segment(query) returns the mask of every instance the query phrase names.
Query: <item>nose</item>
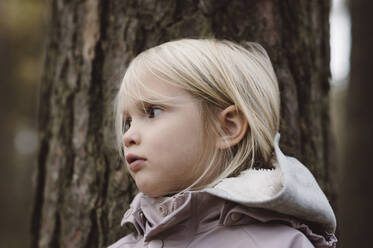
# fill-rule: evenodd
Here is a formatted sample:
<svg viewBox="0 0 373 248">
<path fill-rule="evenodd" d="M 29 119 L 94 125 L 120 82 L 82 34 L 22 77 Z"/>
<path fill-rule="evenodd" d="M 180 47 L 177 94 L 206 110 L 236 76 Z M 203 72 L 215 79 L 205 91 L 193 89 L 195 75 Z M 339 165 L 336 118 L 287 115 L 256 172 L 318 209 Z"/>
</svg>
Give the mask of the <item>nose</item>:
<svg viewBox="0 0 373 248">
<path fill-rule="evenodd" d="M 133 126 L 132 126 L 124 133 L 123 138 L 123 140 L 125 147 L 129 147 L 133 145 L 137 145 L 140 144 L 140 138 L 139 133 L 134 130 Z"/>
</svg>

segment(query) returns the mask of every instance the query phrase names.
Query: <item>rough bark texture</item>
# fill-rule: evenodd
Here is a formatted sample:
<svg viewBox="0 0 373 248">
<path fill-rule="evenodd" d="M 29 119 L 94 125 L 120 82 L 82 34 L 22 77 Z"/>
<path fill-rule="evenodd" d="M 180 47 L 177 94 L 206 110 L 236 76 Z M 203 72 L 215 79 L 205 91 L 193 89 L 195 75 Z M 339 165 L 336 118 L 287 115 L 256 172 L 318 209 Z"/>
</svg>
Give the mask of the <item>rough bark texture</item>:
<svg viewBox="0 0 373 248">
<path fill-rule="evenodd" d="M 286 153 L 297 157 L 309 167 L 333 201 L 335 197 L 331 174 L 333 163 L 331 159 L 328 104 L 329 79 L 329 15 L 330 1 L 323 0 L 315 1 L 235 0 L 231 1 L 165 0 L 158 1 L 144 0 L 53 0 L 50 4 L 50 27 L 44 75 L 41 86 L 39 120 L 40 146 L 32 227 L 33 238 L 32 247 L 103 247 L 117 240 L 127 231 L 119 225 L 123 212 L 134 195 L 136 190 L 133 184 L 118 158 L 114 145 L 112 103 L 122 75 L 131 59 L 142 50 L 166 41 L 183 37 L 211 37 L 224 38 L 240 42 L 246 40 L 259 42 L 268 50 L 278 76 L 282 95 L 281 144 Z"/>
<path fill-rule="evenodd" d="M 371 236 L 372 232 L 373 213 L 372 212 L 373 207 L 372 192 L 373 185 L 372 172 L 373 122 L 373 116 L 371 108 L 373 87 L 372 80 L 373 34 L 371 30 L 373 2 L 369 1 L 356 0 L 350 1 L 352 43 L 351 52 L 351 68 L 350 81 L 347 98 L 347 125 L 344 160 L 342 171 L 340 193 L 339 207 L 340 211 L 341 243 L 343 248 L 358 247 L 368 247 L 372 246 Z"/>
</svg>

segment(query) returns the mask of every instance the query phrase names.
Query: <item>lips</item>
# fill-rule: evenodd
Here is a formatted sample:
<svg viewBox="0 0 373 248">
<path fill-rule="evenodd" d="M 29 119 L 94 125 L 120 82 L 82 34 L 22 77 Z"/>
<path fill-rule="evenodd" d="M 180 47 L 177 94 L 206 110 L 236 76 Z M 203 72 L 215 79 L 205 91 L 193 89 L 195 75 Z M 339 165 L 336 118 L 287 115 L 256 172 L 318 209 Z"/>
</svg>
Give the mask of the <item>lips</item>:
<svg viewBox="0 0 373 248">
<path fill-rule="evenodd" d="M 126 160 L 129 166 L 129 169 L 135 172 L 142 168 L 143 165 L 146 160 L 145 158 L 138 156 L 134 154 L 127 154 L 126 156 Z"/>
<path fill-rule="evenodd" d="M 126 156 L 126 160 L 128 163 L 129 164 L 130 164 L 135 161 L 138 160 L 146 160 L 145 158 L 138 156 L 134 154 L 127 154 Z"/>
</svg>

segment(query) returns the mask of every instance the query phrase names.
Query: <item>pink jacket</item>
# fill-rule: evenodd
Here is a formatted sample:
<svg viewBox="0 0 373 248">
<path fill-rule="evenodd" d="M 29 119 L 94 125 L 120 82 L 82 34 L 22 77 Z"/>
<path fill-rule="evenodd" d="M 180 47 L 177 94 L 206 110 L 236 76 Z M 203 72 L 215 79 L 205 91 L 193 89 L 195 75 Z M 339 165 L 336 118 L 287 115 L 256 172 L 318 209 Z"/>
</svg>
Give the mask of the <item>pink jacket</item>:
<svg viewBox="0 0 373 248">
<path fill-rule="evenodd" d="M 335 216 L 328 202 L 311 173 L 298 160 L 284 155 L 278 147 L 279 135 L 277 135 L 275 141 L 275 149 L 277 161 L 274 170 L 257 170 L 251 169 L 242 173 L 237 178 L 226 178 L 213 188 L 197 191 L 189 191 L 172 197 L 152 198 L 140 193 L 135 198 L 123 218 L 122 224 L 129 224 L 134 226 L 136 231 L 124 237 L 108 248 L 136 248 L 140 247 L 187 248 L 197 247 L 210 248 L 217 248 L 221 247 L 240 248 L 248 247 L 253 248 L 267 248 L 271 247 L 280 248 L 318 247 L 322 248 L 336 247 L 336 240 L 334 233 L 336 226 Z"/>
</svg>

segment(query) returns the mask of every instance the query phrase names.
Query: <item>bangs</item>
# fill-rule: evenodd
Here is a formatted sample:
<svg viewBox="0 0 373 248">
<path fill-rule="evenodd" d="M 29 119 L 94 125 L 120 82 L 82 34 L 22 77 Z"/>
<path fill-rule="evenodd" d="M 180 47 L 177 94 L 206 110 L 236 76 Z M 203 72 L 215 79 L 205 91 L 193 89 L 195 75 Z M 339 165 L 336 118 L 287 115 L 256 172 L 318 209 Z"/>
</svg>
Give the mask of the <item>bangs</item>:
<svg viewBox="0 0 373 248">
<path fill-rule="evenodd" d="M 166 76 L 153 66 L 150 62 L 151 58 L 143 55 L 136 58 L 130 65 L 126 73 L 123 78 L 121 88 L 119 92 L 118 97 L 119 110 L 122 112 L 126 109 L 126 105 L 129 101 L 133 101 L 142 102 L 150 104 L 158 104 L 170 102 L 178 97 L 176 96 L 169 96 L 163 95 L 153 89 L 146 86 L 144 80 L 144 75 L 147 74 L 152 76 L 163 82 L 183 89 L 183 88 L 176 84 L 171 79 Z"/>
</svg>

